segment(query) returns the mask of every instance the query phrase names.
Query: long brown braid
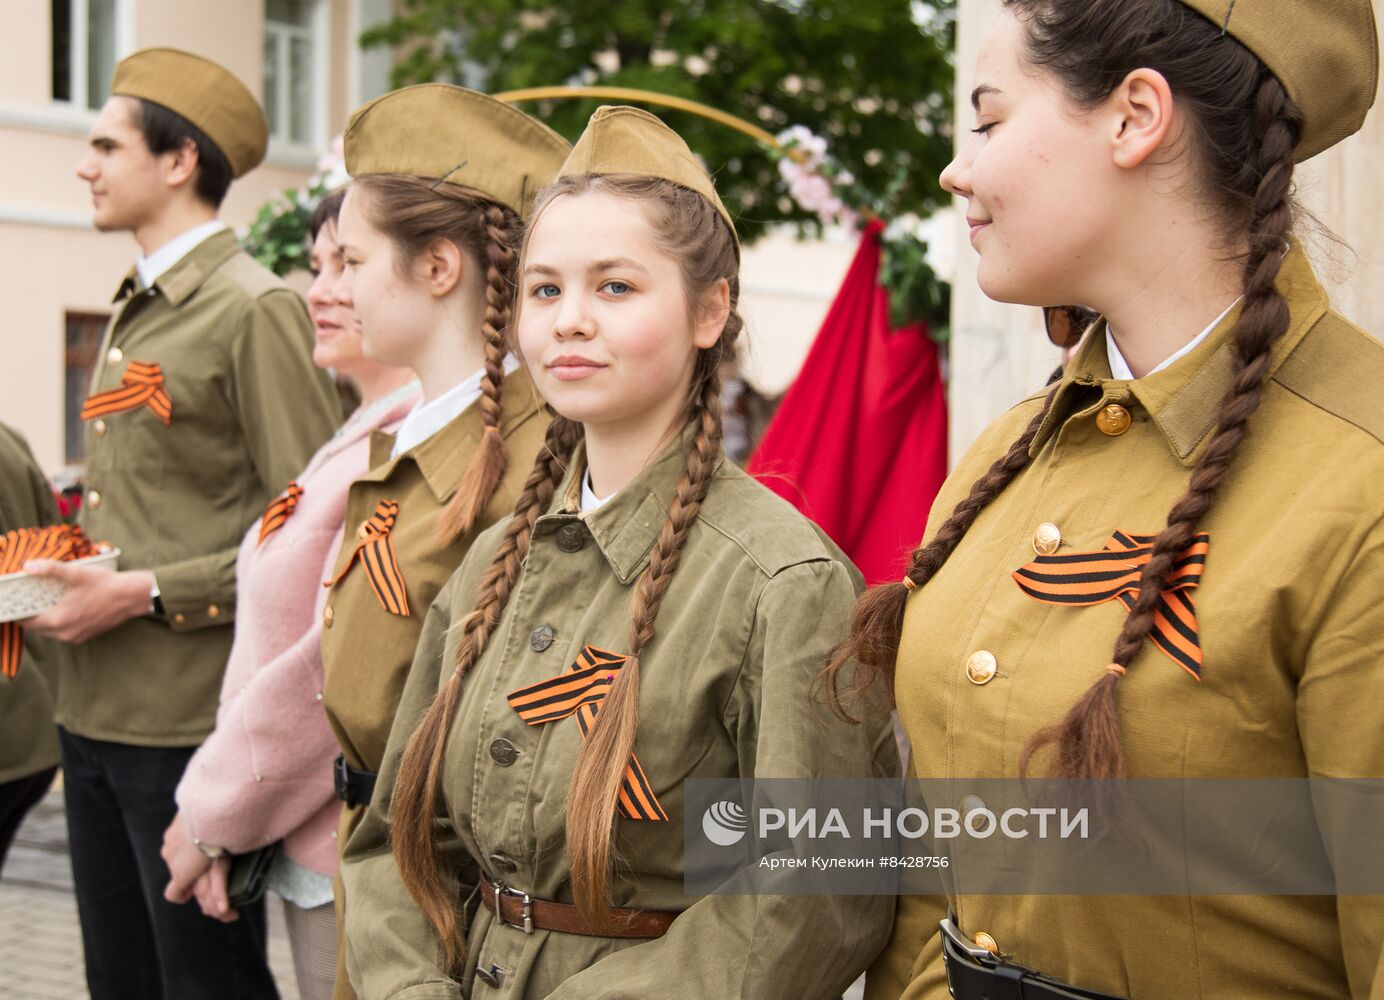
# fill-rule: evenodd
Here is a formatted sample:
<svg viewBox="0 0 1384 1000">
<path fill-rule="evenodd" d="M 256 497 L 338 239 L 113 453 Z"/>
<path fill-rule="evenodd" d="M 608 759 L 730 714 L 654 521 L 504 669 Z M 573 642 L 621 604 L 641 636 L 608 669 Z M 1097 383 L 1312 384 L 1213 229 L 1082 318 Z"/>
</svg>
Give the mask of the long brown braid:
<svg viewBox="0 0 1384 1000">
<path fill-rule="evenodd" d="M 449 240 L 468 258 L 468 266 L 485 267 L 485 309 L 480 323 L 484 358 L 479 407 L 484 429 L 483 437 L 440 519 L 441 542 L 446 545 L 470 533 L 496 491 L 506 467 L 506 451 L 500 429 L 504 358 L 507 352 L 517 258 L 516 245 L 523 228 L 517 213 L 473 189 L 406 175 L 366 175 L 353 181 L 351 187 L 363 196 L 362 205 L 373 226 L 392 241 L 399 273 L 407 275 L 409 265 L 438 240 Z"/>
<path fill-rule="evenodd" d="M 558 416 L 549 425 L 544 448 L 540 450 L 500 543 L 482 579 L 478 604 L 460 625 L 456 665 L 408 743 L 399 768 L 391 807 L 392 843 L 402 877 L 447 950 L 449 963 L 456 963 L 460 938 L 454 901 L 436 861 L 433 813 L 440 785 L 447 740 L 462 695 L 464 679 L 485 648 L 521 570 L 538 517 L 549 508 L 569 458 L 582 436 L 581 426 Z"/>
<path fill-rule="evenodd" d="M 1020 774 L 1026 774 L 1036 751 L 1056 743 L 1052 774 L 1065 778 L 1119 777 L 1125 773 L 1116 687 L 1148 638 L 1168 573 L 1210 509 L 1246 434 L 1271 366 L 1273 346 L 1289 327 L 1289 308 L 1275 284 L 1293 225 L 1292 176 L 1303 116 L 1279 82 L 1249 50 L 1177 0 L 1116 0 L 1100 5 L 1077 0 L 1004 0 L 1026 20 L 1028 57 L 1058 76 L 1076 103 L 1094 107 L 1134 68 L 1150 66 L 1166 75 L 1185 112 L 1209 194 L 1235 231 L 1244 233 L 1244 302 L 1234 333 L 1236 356 L 1232 388 L 1221 403 L 1215 432 L 1191 474 L 1188 492 L 1173 507 L 1141 575 L 1138 595 L 1115 643 L 1109 666 L 1060 723 L 1033 734 L 1021 753 Z M 1055 398 L 1055 390 L 1019 440 L 977 483 L 928 545 L 912 554 L 905 581 L 877 588 L 857 602 L 850 636 L 825 670 L 832 706 L 844 715 L 836 679 L 851 656 L 862 664 L 864 681 L 883 678 L 892 689 L 907 593 L 931 579 L 980 512 L 1025 466 L 1030 445 Z"/>
<path fill-rule="evenodd" d="M 839 717 L 850 722 L 858 721 L 847 707 L 867 689 L 881 683 L 892 693 L 895 667 L 908 593 L 926 584 L 941 568 L 983 510 L 1030 462 L 1030 448 L 1056 395 L 1056 388 L 1050 391 L 1040 412 L 1034 416 L 1019 439 L 975 482 L 928 544 L 911 552 L 904 580 L 872 587 L 853 606 L 850 636 L 836 647 L 822 677 L 829 706 Z M 851 662 L 858 665 L 852 673 Z"/>
<path fill-rule="evenodd" d="M 486 235 L 486 313 L 482 328 L 484 340 L 484 362 L 478 406 L 484 428 L 481 442 L 461 480 L 455 495 L 443 513 L 441 525 L 444 540 L 456 540 L 470 533 L 498 488 L 507 465 L 507 454 L 501 433 L 503 362 L 509 350 L 509 334 L 518 254 L 516 245 L 520 232 L 520 221 L 513 212 L 492 203 L 483 212 Z"/>
<path fill-rule="evenodd" d="M 608 927 L 608 878 L 619 783 L 633 745 L 638 722 L 639 660 L 654 636 L 654 621 L 721 454 L 720 363 L 731 358 L 743 324 L 735 308 L 738 300 L 738 261 L 732 235 L 708 200 L 692 192 L 662 180 L 616 176 L 562 178 L 539 197 L 534 219 L 557 197 L 600 190 L 634 201 L 646 207 L 657 245 L 681 264 L 691 315 L 707 291 L 724 279 L 729 286 L 730 312 L 717 344 L 698 352 L 690 388 L 690 419 L 696 422 L 683 473 L 646 569 L 633 587 L 628 658 L 589 732 L 573 771 L 572 788 L 583 792 L 569 798 L 567 826 L 575 897 L 594 927 Z M 439 865 L 433 827 L 449 733 L 462 695 L 465 675 L 480 658 L 517 581 L 538 516 L 547 509 L 582 433 L 581 426 L 558 416 L 481 585 L 477 606 L 461 624 L 456 667 L 407 744 L 399 769 L 392 804 L 392 846 L 404 882 L 441 940 L 449 962 L 454 964 L 462 949 L 455 904 Z"/>
</svg>

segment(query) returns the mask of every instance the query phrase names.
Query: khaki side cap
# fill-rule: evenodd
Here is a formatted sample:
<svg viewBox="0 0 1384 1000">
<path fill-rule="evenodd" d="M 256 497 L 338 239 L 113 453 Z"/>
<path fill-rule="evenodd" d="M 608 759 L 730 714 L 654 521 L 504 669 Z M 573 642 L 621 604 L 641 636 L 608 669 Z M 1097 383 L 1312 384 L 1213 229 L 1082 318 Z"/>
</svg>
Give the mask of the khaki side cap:
<svg viewBox="0 0 1384 1000">
<path fill-rule="evenodd" d="M 1297 162 L 1309 159 L 1358 131 L 1375 100 L 1379 74 L 1378 34 L 1371 0 L 1181 0 L 1245 45 L 1272 71 L 1304 114 L 1303 132 L 1296 151 Z"/>
<path fill-rule="evenodd" d="M 709 200 L 730 228 L 738 253 L 740 245 L 733 220 L 722 202 L 708 173 L 681 137 L 659 118 L 643 110 L 627 106 L 602 106 L 593 114 L 558 176 L 587 175 L 630 175 L 663 179 L 694 191 Z"/>
<path fill-rule="evenodd" d="M 261 163 L 267 152 L 269 129 L 263 110 L 250 90 L 230 71 L 206 58 L 174 48 L 147 48 L 134 53 L 118 63 L 110 86 L 112 95 L 142 99 L 161 106 L 182 116 L 206 134 L 228 160 L 234 178 L 241 178 Z"/>
<path fill-rule="evenodd" d="M 478 191 L 525 216 L 537 191 L 551 182 L 571 150 L 571 145 L 553 130 L 518 109 L 479 92 L 448 84 L 430 83 L 403 88 L 370 101 L 353 112 L 343 138 L 346 171 L 354 178 L 373 174 L 399 174 L 443 181 Z"/>
</svg>

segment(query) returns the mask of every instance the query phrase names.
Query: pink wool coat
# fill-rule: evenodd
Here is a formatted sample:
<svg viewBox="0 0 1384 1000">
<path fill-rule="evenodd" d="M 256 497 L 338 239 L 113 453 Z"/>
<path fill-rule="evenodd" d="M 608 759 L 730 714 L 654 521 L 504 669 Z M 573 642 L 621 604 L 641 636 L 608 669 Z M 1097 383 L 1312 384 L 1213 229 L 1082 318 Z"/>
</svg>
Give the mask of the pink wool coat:
<svg viewBox="0 0 1384 1000">
<path fill-rule="evenodd" d="M 233 645 L 225 673 L 215 729 L 191 760 L 175 796 L 191 836 L 240 854 L 282 839 L 289 859 L 325 876 L 335 875 L 338 854 L 335 835 L 340 805 L 334 794 L 332 763 L 340 751 L 322 707 L 321 620 L 327 592 L 322 583 L 330 574 L 342 536 L 347 487 L 368 470 L 370 432 L 394 427 L 420 399 L 415 391 L 402 393 L 379 412 L 358 412 L 319 451 L 296 481 L 304 490 L 291 517 L 260 544 L 260 522 L 253 523 L 240 547 L 237 564 L 237 615 Z"/>
</svg>

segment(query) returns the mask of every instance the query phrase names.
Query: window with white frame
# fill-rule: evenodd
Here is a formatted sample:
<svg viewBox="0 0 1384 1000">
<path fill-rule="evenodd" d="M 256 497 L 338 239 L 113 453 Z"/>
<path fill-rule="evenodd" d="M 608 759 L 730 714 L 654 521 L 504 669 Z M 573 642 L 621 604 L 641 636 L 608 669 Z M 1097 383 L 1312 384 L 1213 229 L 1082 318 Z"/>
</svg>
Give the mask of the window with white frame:
<svg viewBox="0 0 1384 1000">
<path fill-rule="evenodd" d="M 322 110 L 325 97 L 323 82 L 325 78 L 324 11 L 321 0 L 265 0 L 265 24 L 263 78 L 263 100 L 271 135 L 275 140 L 302 146 L 323 145 Z"/>
<path fill-rule="evenodd" d="M 109 94 L 109 86 L 119 53 L 122 0 L 51 0 L 51 35 L 52 95 L 54 100 L 89 109 L 99 109 Z"/>
</svg>

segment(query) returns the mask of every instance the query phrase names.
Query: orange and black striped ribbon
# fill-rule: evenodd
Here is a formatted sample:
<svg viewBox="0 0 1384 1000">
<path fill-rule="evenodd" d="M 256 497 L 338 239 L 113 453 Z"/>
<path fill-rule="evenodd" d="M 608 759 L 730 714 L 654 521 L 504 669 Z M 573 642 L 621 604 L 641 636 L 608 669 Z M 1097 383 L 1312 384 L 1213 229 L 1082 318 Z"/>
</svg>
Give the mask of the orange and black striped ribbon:
<svg viewBox="0 0 1384 1000">
<path fill-rule="evenodd" d="M 576 715 L 582 735 L 585 739 L 619 671 L 628 660 L 625 656 L 586 645 L 571 666 L 559 676 L 514 691 L 507 696 L 509 703 L 528 725 L 540 725 Z M 668 821 L 668 817 L 654 793 L 636 756 L 631 754 L 620 789 L 618 807 L 620 815 L 631 820 Z"/>
<path fill-rule="evenodd" d="M 146 404 L 166 426 L 171 425 L 172 400 L 164 387 L 165 380 L 159 364 L 142 362 L 132 360 L 123 375 L 121 388 L 90 396 L 84 403 L 80 418 L 85 421 L 105 416 L 130 411 Z"/>
<path fill-rule="evenodd" d="M 55 525 L 39 528 L 26 528 L 13 530 L 0 535 L 0 574 L 20 572 L 27 561 L 34 559 L 51 559 L 59 561 L 69 561 L 94 555 L 98 551 L 77 525 Z M 23 652 L 23 631 L 17 622 L 0 623 L 0 672 L 11 679 L 17 675 Z"/>
<path fill-rule="evenodd" d="M 1020 588 L 1030 596 L 1045 603 L 1075 606 L 1092 606 L 1118 598 L 1129 609 L 1135 604 L 1142 567 L 1150 560 L 1155 535 L 1132 535 L 1116 531 L 1101 551 L 1043 555 L 1011 574 Z M 1175 560 L 1154 613 L 1154 624 L 1149 636 L 1156 646 L 1200 681 L 1203 657 L 1194 603 L 1189 591 L 1199 586 L 1209 548 L 1209 535 L 1201 532 Z"/>
<path fill-rule="evenodd" d="M 297 481 L 293 480 L 288 485 L 284 494 L 270 502 L 262 518 L 257 545 L 263 544 L 266 538 L 282 527 L 293 513 L 304 490 Z"/>
<path fill-rule="evenodd" d="M 381 500 L 374 513 L 359 529 L 357 547 L 340 572 L 323 586 L 330 587 L 347 575 L 358 559 L 364 565 L 369 582 L 384 609 L 391 614 L 408 617 L 410 613 L 405 583 L 392 544 L 391 533 L 399 513 L 398 500 Z"/>
</svg>

